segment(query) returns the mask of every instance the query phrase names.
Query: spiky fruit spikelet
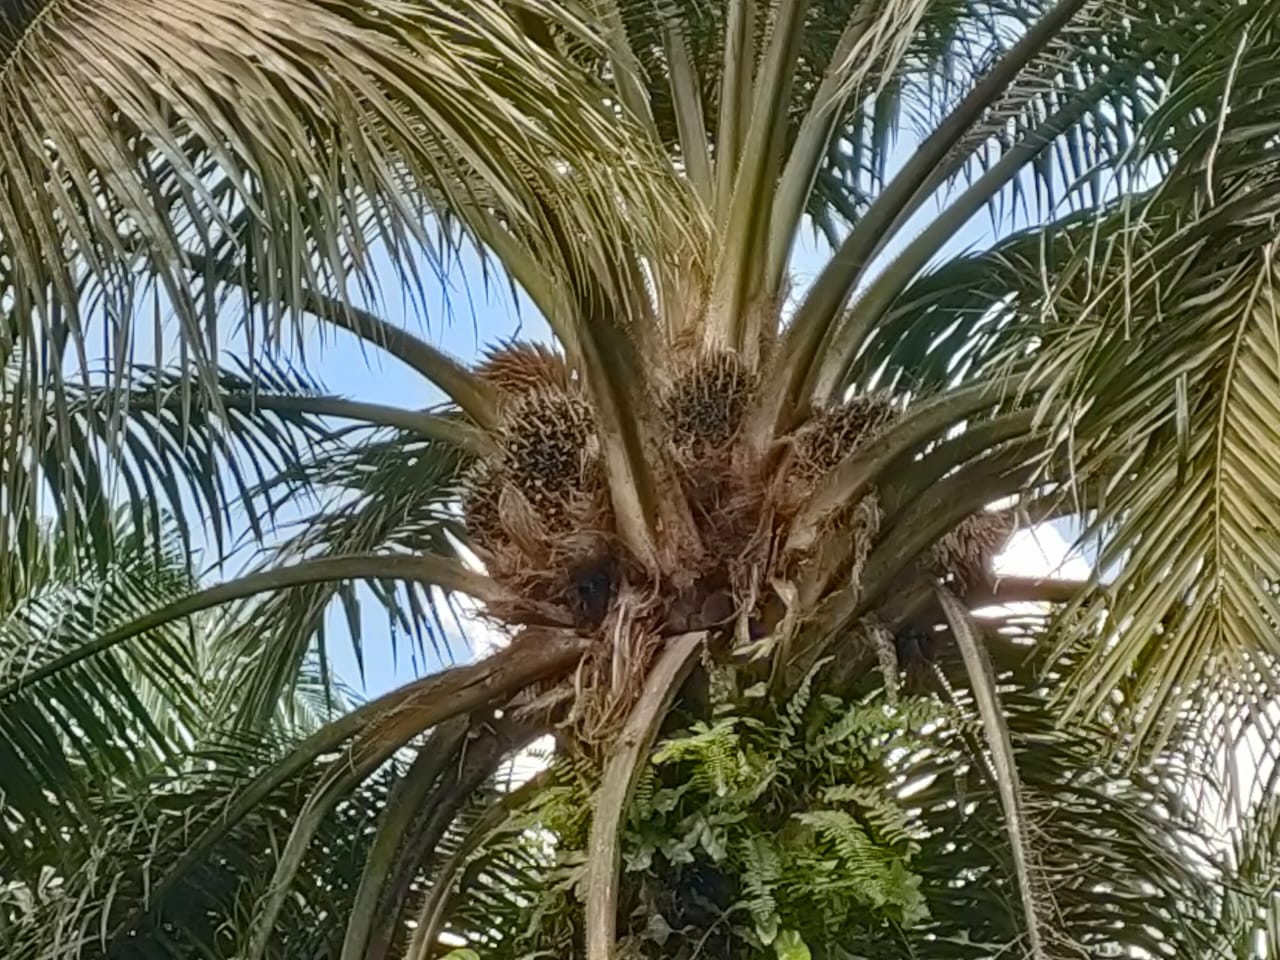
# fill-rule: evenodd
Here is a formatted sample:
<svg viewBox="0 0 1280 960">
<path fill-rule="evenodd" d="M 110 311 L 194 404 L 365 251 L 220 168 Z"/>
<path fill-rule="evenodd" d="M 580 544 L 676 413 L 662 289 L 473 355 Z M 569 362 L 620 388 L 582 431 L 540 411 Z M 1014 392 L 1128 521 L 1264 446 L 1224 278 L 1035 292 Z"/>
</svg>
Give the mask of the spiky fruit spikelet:
<svg viewBox="0 0 1280 960">
<path fill-rule="evenodd" d="M 499 470 L 489 461 L 480 460 L 471 467 L 463 481 L 461 500 L 463 518 L 472 546 L 488 558 L 493 556 L 502 546 L 505 538 L 500 521 L 498 505 L 503 481 Z"/>
<path fill-rule="evenodd" d="M 496 579 L 521 578 L 557 552 L 556 538 L 588 519 L 599 498 L 598 444 L 588 402 L 568 382 L 567 370 L 557 355 L 536 345 L 511 344 L 489 353 L 487 376 L 505 389 L 501 428 L 496 438 L 499 454 L 470 468 L 462 495 L 463 517 L 473 544 Z"/>
<path fill-rule="evenodd" d="M 571 384 L 570 372 L 563 356 L 542 344 L 514 340 L 486 350 L 483 360 L 476 366 L 475 372 L 507 394 L 517 395 L 544 388 L 553 388 L 568 392 Z"/>
<path fill-rule="evenodd" d="M 599 445 L 589 403 L 575 393 L 549 387 L 540 387 L 525 392 L 514 398 L 504 414 L 500 443 L 502 471 L 506 480 L 516 488 L 535 510 L 541 522 L 550 530 L 572 528 L 576 512 L 592 499 L 599 482 Z"/>
<path fill-rule="evenodd" d="M 679 374 L 664 399 L 664 411 L 670 438 L 678 454 L 688 461 L 695 461 L 711 453 L 723 450 L 736 436 L 756 388 L 756 377 L 734 353 L 716 353 L 698 359 Z"/>
<path fill-rule="evenodd" d="M 832 469 L 846 456 L 876 439 L 885 429 L 899 418 L 900 414 L 888 396 L 880 394 L 862 394 L 819 412 L 796 433 L 796 471 L 804 475 L 818 477 Z"/>
<path fill-rule="evenodd" d="M 845 457 L 868 445 L 901 416 L 900 412 L 888 396 L 883 394 L 865 394 L 856 396 L 843 403 L 817 411 L 791 437 L 790 459 L 785 480 L 779 487 L 777 505 L 784 513 L 800 508 L 827 474 Z"/>
<path fill-rule="evenodd" d="M 930 550 L 929 565 L 936 574 L 945 578 L 962 593 L 978 585 L 991 574 L 994 557 L 1006 545 L 1016 526 L 1016 519 L 1009 511 L 991 512 L 983 511 L 968 517 L 937 542 Z"/>
</svg>

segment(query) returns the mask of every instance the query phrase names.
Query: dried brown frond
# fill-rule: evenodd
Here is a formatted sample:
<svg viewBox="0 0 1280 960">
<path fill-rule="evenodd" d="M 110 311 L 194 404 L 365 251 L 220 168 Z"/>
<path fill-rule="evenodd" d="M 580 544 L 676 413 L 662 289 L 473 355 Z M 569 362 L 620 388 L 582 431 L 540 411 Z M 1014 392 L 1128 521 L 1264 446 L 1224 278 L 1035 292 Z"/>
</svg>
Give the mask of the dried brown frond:
<svg viewBox="0 0 1280 960">
<path fill-rule="evenodd" d="M 546 388 L 567 392 L 571 385 L 571 375 L 564 357 L 550 347 L 534 342 L 513 340 L 487 349 L 482 360 L 475 368 L 476 373 L 506 393 L 515 395 Z"/>
</svg>

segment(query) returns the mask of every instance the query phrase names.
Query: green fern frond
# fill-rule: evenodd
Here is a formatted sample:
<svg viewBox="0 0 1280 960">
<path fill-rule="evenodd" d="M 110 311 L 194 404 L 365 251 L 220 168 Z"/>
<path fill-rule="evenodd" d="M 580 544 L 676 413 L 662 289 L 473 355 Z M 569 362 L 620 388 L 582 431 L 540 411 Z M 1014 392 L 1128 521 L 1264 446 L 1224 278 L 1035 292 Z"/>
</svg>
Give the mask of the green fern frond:
<svg viewBox="0 0 1280 960">
<path fill-rule="evenodd" d="M 631 816 L 633 820 L 642 821 L 649 818 L 654 812 L 654 798 L 658 788 L 656 771 L 654 765 L 647 765 L 642 770 L 634 791 L 632 801 Z"/>
<path fill-rule="evenodd" d="M 875 830 L 879 840 L 892 844 L 910 843 L 918 830 L 914 830 L 905 811 L 887 797 L 881 788 L 856 784 L 842 784 L 825 789 L 821 794 L 826 803 L 856 805 L 858 811 Z"/>
<path fill-rule="evenodd" d="M 742 750 L 736 728 L 738 724 L 737 718 L 731 717 L 718 720 L 711 724 L 695 724 L 689 736 L 668 740 L 653 757 L 654 765 L 668 765 L 684 762 L 691 763 L 690 779 L 698 789 L 717 797 L 723 797 L 749 783 L 751 772 Z"/>
<path fill-rule="evenodd" d="M 745 894 L 744 903 L 754 922 L 759 927 L 776 921 L 777 904 L 774 895 L 774 890 L 782 876 L 782 861 L 776 848 L 769 837 L 762 835 L 755 835 L 744 840 L 740 845 L 743 861 L 743 868 L 740 878 Z"/>
<path fill-rule="evenodd" d="M 809 864 L 810 868 L 789 872 L 787 883 L 808 896 L 849 896 L 876 909 L 887 909 L 904 921 L 919 918 L 924 905 L 918 889 L 920 879 L 910 871 L 904 856 L 876 842 L 852 815 L 839 810 L 819 810 L 796 814 L 794 819 L 811 828 L 836 856 L 837 864 L 827 860 Z"/>
<path fill-rule="evenodd" d="M 868 860 L 868 852 L 877 849 L 875 843 L 853 816 L 844 811 L 832 810 L 818 810 L 795 814 L 793 818 L 818 832 L 823 838 L 832 844 L 840 857 L 852 863 Z"/>
<path fill-rule="evenodd" d="M 803 727 L 805 715 L 809 707 L 814 679 L 818 673 L 833 658 L 825 657 L 814 664 L 805 675 L 792 696 L 785 705 L 779 718 L 782 735 L 779 745 L 784 749 L 792 744 Z"/>
</svg>

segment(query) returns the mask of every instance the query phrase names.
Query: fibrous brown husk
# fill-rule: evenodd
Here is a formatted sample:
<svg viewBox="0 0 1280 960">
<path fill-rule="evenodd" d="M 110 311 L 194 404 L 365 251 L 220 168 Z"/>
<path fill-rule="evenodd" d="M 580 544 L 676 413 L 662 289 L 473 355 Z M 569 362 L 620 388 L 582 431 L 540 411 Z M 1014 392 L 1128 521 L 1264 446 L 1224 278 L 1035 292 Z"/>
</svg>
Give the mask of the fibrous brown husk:
<svg viewBox="0 0 1280 960">
<path fill-rule="evenodd" d="M 654 625 L 654 598 L 625 587 L 612 605 L 599 633 L 599 640 L 580 661 L 574 680 L 574 698 L 564 725 L 568 730 L 576 747 L 588 754 L 613 741 L 621 730 L 644 685 L 651 663 L 663 640 Z"/>
<path fill-rule="evenodd" d="M 554 578 L 554 599 L 569 611 L 575 623 L 582 629 L 598 629 L 605 620 L 623 583 L 637 574 L 629 563 L 622 545 L 613 537 L 601 531 L 587 528 L 576 531 L 556 541 L 549 566 Z"/>
<path fill-rule="evenodd" d="M 546 616 L 554 610 L 556 621 L 588 633 L 598 629 L 609 611 L 620 584 L 636 576 L 623 551 L 611 535 L 601 530 L 583 529 L 551 534 L 542 527 L 538 532 L 540 539 L 523 548 L 510 542 L 507 550 L 498 554 L 499 562 L 490 567 L 490 575 L 507 589 L 512 597 L 521 598 L 525 603 L 504 606 L 497 615 L 511 617 L 525 612 Z M 527 505 L 520 513 L 528 520 L 537 520 Z"/>
<path fill-rule="evenodd" d="M 464 515 L 492 576 L 525 604 L 513 613 L 551 611 L 595 642 L 572 679 L 540 686 L 520 708 L 555 717 L 572 747 L 590 755 L 607 746 L 624 724 L 645 681 L 654 653 L 678 619 L 682 629 L 723 629 L 756 594 L 756 582 L 768 576 L 773 539 L 769 483 L 741 464 L 744 454 L 734 444 L 756 388 L 756 376 L 733 354 L 708 354 L 684 366 L 662 398 L 668 440 L 703 550 L 653 582 L 654 573 L 631 560 L 617 540 L 592 409 L 555 356 L 532 346 L 515 344 L 490 352 L 480 373 L 503 388 L 502 420 L 495 438 L 500 454 L 474 471 L 464 498 Z M 683 618 L 675 607 L 687 599 L 692 611 Z"/>
<path fill-rule="evenodd" d="M 484 357 L 474 372 L 508 394 L 517 395 L 534 390 L 549 388 L 564 392 L 569 391 L 571 386 L 570 372 L 564 357 L 547 346 L 538 343 L 513 340 L 486 350 Z"/>
<path fill-rule="evenodd" d="M 982 511 L 965 519 L 936 543 L 930 550 L 929 563 L 933 571 L 953 583 L 962 593 L 981 584 L 991 574 L 993 559 L 1007 543 L 1016 526 L 1016 519 L 1012 511 Z"/>
<path fill-rule="evenodd" d="M 755 538 L 759 536 L 767 489 L 753 478 L 718 464 L 688 468 L 684 478 L 684 487 L 708 557 L 716 560 L 741 557 Z"/>
<path fill-rule="evenodd" d="M 853 504 L 829 516 L 824 522 L 811 550 L 798 556 L 799 568 L 795 574 L 799 587 L 801 602 L 812 606 L 833 589 L 852 591 L 855 596 L 861 592 L 864 567 L 879 534 L 883 517 L 878 496 L 873 490 Z M 832 570 L 839 570 L 838 576 L 830 574 Z"/>
<path fill-rule="evenodd" d="M 849 589 L 859 590 L 866 561 L 879 534 L 883 517 L 878 496 L 873 491 L 837 516 L 842 530 L 846 533 L 851 545 L 850 554 Z"/>
<path fill-rule="evenodd" d="M 502 484 L 498 497 L 498 520 L 501 530 L 507 541 L 521 551 L 527 559 L 538 565 L 544 565 L 549 557 L 549 532 L 538 513 L 520 489 L 513 483 L 507 481 Z"/>
<path fill-rule="evenodd" d="M 524 689 L 512 702 L 513 713 L 517 720 L 534 722 L 546 726 L 553 726 L 563 723 L 574 696 L 573 684 L 570 679 L 556 678 L 537 682 Z"/>
</svg>

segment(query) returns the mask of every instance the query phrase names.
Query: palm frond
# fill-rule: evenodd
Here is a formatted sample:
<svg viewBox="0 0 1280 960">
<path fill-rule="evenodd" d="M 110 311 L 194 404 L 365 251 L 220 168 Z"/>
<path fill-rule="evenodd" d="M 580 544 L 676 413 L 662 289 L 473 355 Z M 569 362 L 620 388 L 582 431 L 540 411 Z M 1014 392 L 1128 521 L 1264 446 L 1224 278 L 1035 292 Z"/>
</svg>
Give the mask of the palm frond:
<svg viewBox="0 0 1280 960">
<path fill-rule="evenodd" d="M 468 456 L 448 444 L 402 434 L 358 438 L 348 434 L 349 445 L 297 465 L 267 486 L 263 495 L 271 499 L 296 496 L 296 487 L 317 492 L 320 508 L 296 523 L 270 554 L 273 563 L 286 558 L 302 561 L 379 551 L 447 558 L 463 564 L 465 536 L 456 511 Z M 335 604 L 340 604 L 343 620 L 358 663 L 365 658 L 362 619 L 369 601 L 385 610 L 393 656 L 400 655 L 395 643 L 402 635 L 424 660 L 429 654 L 447 663 L 459 635 L 459 610 L 454 599 L 424 583 L 355 577 L 304 586 L 266 598 L 241 613 L 220 647 L 227 695 L 238 704 L 237 711 L 244 719 L 269 713 L 309 656 L 328 657 L 327 620 Z"/>
<path fill-rule="evenodd" d="M 3 483 L 8 494 L 0 521 L 0 545 L 22 557 L 45 516 L 56 520 L 64 536 L 80 544 L 78 555 L 104 563 L 110 560 L 111 538 L 98 538 L 94 532 L 110 528 L 115 507 L 127 507 L 136 530 L 160 530 L 169 523 L 190 554 L 194 537 L 211 532 L 216 553 L 221 557 L 227 545 L 225 538 L 238 527 L 237 505 L 257 538 L 265 537 L 264 520 L 254 502 L 253 489 L 291 464 L 326 447 L 334 434 L 323 417 L 344 410 L 335 398 L 324 398 L 314 382 L 281 364 L 261 363 L 249 366 L 236 363 L 210 371 L 217 393 L 216 408 L 189 390 L 189 377 L 180 372 L 140 366 L 86 382 L 61 383 L 47 396 L 10 389 L 0 419 L 11 430 Z M 0 592 L 13 588 L 9 580 L 22 572 L 22 563 L 0 570 Z M 368 414 L 356 404 L 351 415 Z"/>
<path fill-rule="evenodd" d="M 47 562 L 42 582 L 27 582 L 27 592 L 0 616 L 0 683 L 7 691 L 0 699 L 0 751 L 5 759 L 0 782 L 0 844 L 8 864 L 5 874 L 32 881 L 35 867 L 21 850 L 25 842 L 47 842 L 59 836 L 69 846 L 84 843 L 99 815 L 96 798 L 110 798 L 137 788 L 204 732 L 204 710 L 208 697 L 199 625 L 158 625 L 137 645 L 119 649 L 19 687 L 15 685 L 47 663 L 61 658 L 89 637 L 132 619 L 158 601 L 184 596 L 194 586 L 175 533 L 160 531 L 159 550 L 147 530 L 128 527 L 117 514 L 109 528 L 98 532 L 99 546 L 109 538 L 114 558 L 106 568 L 87 572 L 74 544 L 47 530 L 38 545 Z"/>
<path fill-rule="evenodd" d="M 1276 475 L 1268 452 L 1277 414 L 1277 336 L 1272 216 L 1278 198 L 1271 125 L 1261 120 L 1252 104 L 1269 83 L 1266 65 L 1277 52 L 1269 5 L 1237 10 L 1201 42 L 1223 55 L 1190 61 L 1176 77 L 1169 102 L 1146 135 L 1179 144 L 1178 165 L 1151 195 L 1125 199 L 1088 229 L 1066 235 L 1044 293 L 1026 298 L 1044 347 L 1037 353 L 1036 382 L 1046 388 L 1042 409 L 1071 455 L 1075 477 L 1102 482 L 1095 529 L 1105 537 L 1098 567 L 1115 573 L 1098 616 L 1071 620 L 1065 643 L 1088 637 L 1095 639 L 1069 706 L 1096 711 L 1117 687 L 1123 689 L 1127 716 L 1153 745 L 1169 734 L 1184 707 L 1193 705 L 1205 683 L 1238 682 L 1264 700 L 1274 688 L 1275 636 L 1280 613 L 1274 588 L 1280 557 L 1271 534 Z M 1194 114 L 1218 112 L 1219 122 L 1181 136 Z"/>
<path fill-rule="evenodd" d="M 806 5 L 788 102 L 777 110 L 784 122 L 783 156 L 789 156 L 814 116 L 830 116 L 831 131 L 818 139 L 812 188 L 803 190 L 805 210 L 834 245 L 842 227 L 854 222 L 883 182 L 890 165 L 897 134 L 911 117 L 924 124 L 991 54 L 990 45 L 1005 41 L 988 29 L 995 11 L 981 4 L 962 2 L 921 3 L 918 22 L 891 40 L 906 46 L 899 57 L 884 57 L 880 36 L 852 57 L 851 43 L 874 13 L 858 0 L 817 0 Z M 669 2 L 659 4 L 624 0 L 616 5 L 648 90 L 650 108 L 660 141 L 683 163 L 695 143 L 710 145 L 717 157 L 725 156 L 721 114 L 726 42 L 733 3 Z M 769 3 L 756 7 L 755 42 L 729 63 L 744 62 L 750 70 L 762 54 Z M 702 120 L 703 130 L 681 129 L 682 118 L 695 109 Z M 737 105 L 741 138 L 745 137 L 751 103 Z M 1031 9 L 1006 7 L 1000 12 L 1011 19 L 1035 15 Z M 676 51 L 681 49 L 696 72 L 696 85 L 683 82 L 690 74 Z M 737 169 L 729 162 L 730 178 Z"/>
<path fill-rule="evenodd" d="M 185 852 L 192 832 L 280 746 L 258 740 L 256 744 L 230 743 L 190 755 L 191 768 L 153 783 L 151 793 L 99 805 L 99 820 L 92 847 L 82 852 L 49 844 L 37 845 L 26 856 L 42 874 L 42 882 L 9 883 L 4 892 L 4 946 L 13 957 L 40 954 L 63 959 L 116 956 L 147 959 L 227 955 L 241 948 L 239 928 L 225 919 L 245 915 L 266 890 L 273 864 L 266 855 L 291 828 L 316 774 L 310 770 L 278 788 L 247 816 L 228 827 L 210 854 L 163 893 L 149 889 L 151 876 L 164 876 Z M 356 877 L 368 845 L 366 827 L 384 800 L 397 771 L 394 765 L 360 785 L 323 821 L 297 885 L 276 928 L 280 949 L 323 957 L 341 936 L 341 919 L 350 904 Z M 133 913 L 145 918 L 112 944 L 107 937 L 113 919 Z M 148 864 L 145 872 L 134 869 L 139 862 Z"/>
<path fill-rule="evenodd" d="M 1274 796 L 1261 796 L 1247 816 L 1230 831 L 1229 868 L 1230 881 L 1219 918 L 1222 956 L 1237 958 L 1274 955 L 1280 948 L 1280 868 L 1275 861 L 1280 845 L 1280 813 Z"/>
<path fill-rule="evenodd" d="M 459 16 L 451 4 L 403 4 L 388 0 L 280 0 L 269 5 L 197 1 L 136 3 L 129 17 L 60 0 L 23 0 L 0 13 L 0 120 L 10 134 L 0 146 L 0 162 L 13 192 L 0 209 L 0 286 L 6 306 L 4 362 L 21 367 L 15 382 L 4 381 L 3 463 L 14 472 L 31 437 L 45 436 L 45 404 L 64 405 L 67 367 L 86 375 L 90 336 L 101 329 L 112 357 L 129 357 L 141 317 L 176 317 L 184 389 L 217 411 L 217 356 L 227 301 L 236 302 L 253 344 L 276 340 L 318 292 L 348 303 L 353 294 L 376 294 L 373 250 L 383 250 L 407 280 L 418 279 L 420 250 L 441 270 L 459 233 L 489 228 L 496 216 L 517 227 L 521 248 L 551 272 L 563 249 L 548 240 L 546 210 L 555 209 L 554 226 L 576 236 L 575 252 L 596 243 L 595 263 L 617 262 L 614 241 L 665 221 L 662 209 L 682 204 L 669 185 L 642 175 L 647 151 L 605 105 L 602 86 L 526 39 L 506 5 L 486 0 Z M 553 3 L 533 7 L 584 45 L 596 42 L 581 22 Z M 435 235 L 424 224 L 430 210 L 443 217 Z M 251 278 L 247 287 L 224 280 L 231 272 Z M 190 260 L 188 250 L 205 257 L 203 270 Z"/>
<path fill-rule="evenodd" d="M 299 742 L 257 733 L 249 738 L 223 738 L 184 755 L 171 773 L 157 772 L 117 799 L 96 798 L 91 844 L 72 848 L 34 834 L 24 834 L 23 862 L 32 876 L 5 888 L 3 936 L 12 950 L 41 949 L 53 957 L 122 956 L 158 957 L 229 954 L 245 949 L 264 894 L 274 896 L 269 956 L 288 956 L 307 945 L 319 955 L 338 955 L 362 874 L 376 848 L 368 845 L 380 811 L 405 788 L 388 788 L 403 778 L 396 753 L 427 731 L 456 717 L 475 718 L 468 737 L 455 739 L 456 753 L 430 756 L 442 783 L 434 799 L 456 792 L 456 803 L 442 819 L 432 802 L 413 808 L 413 827 L 394 839 L 409 842 L 421 824 L 429 825 L 429 840 L 395 877 L 391 921 L 395 940 L 408 937 L 394 920 L 424 873 L 436 867 L 435 847 L 445 834 L 456 844 L 455 814 L 533 730 L 525 725 L 486 720 L 489 707 L 535 679 L 560 671 L 582 655 L 585 645 L 580 637 L 541 634 L 488 661 L 421 680 L 343 715 Z M 40 885 L 49 873 L 58 879 L 51 890 Z M 278 854 L 280 838 L 292 838 Z"/>
<path fill-rule="evenodd" d="M 617 950 L 620 837 L 629 801 L 659 789 L 642 769 L 654 731 L 767 697 L 742 723 L 786 752 L 809 741 L 805 717 L 847 704 L 909 657 L 907 632 L 945 650 L 931 674 L 951 702 L 919 730 L 873 691 L 822 742 L 854 735 L 860 717 L 914 747 L 859 756 L 896 849 L 889 855 L 842 809 L 791 808 L 795 793 L 752 797 L 812 847 L 800 879 L 849 892 L 837 922 L 820 915 L 804 935 L 854 924 L 853 949 L 871 958 L 1130 953 L 1198 958 L 1248 911 L 1179 793 L 1201 781 L 1207 753 L 1239 734 L 1274 697 L 1280 574 L 1272 534 L 1280 333 L 1273 287 L 1278 125 L 1268 111 L 1280 5 L 1144 0 L 994 5 L 964 0 L 529 3 L 272 0 L 264 4 L 132 0 L 123 19 L 65 0 L 24 0 L 0 16 L 0 172 L 0 299 L 6 307 L 0 435 L 6 557 L 33 535 L 46 486 L 67 531 L 93 535 L 116 482 L 143 525 L 167 510 L 224 531 L 237 498 L 256 536 L 305 496 L 311 511 L 245 575 L 97 623 L 0 681 L 9 739 L 29 765 L 7 842 L 29 870 L 3 901 L 14 949 L 89 955 L 392 955 L 410 948 L 408 909 L 504 957 L 535 941 L 604 958 Z M 491 364 L 472 370 L 368 309 L 387 274 L 415 288 L 469 245 L 525 288 L 561 341 L 564 357 L 527 392 Z M 491 659 L 439 674 L 293 736 L 293 697 L 326 684 L 326 621 L 341 603 L 361 659 L 360 607 L 374 595 L 397 633 L 444 648 L 453 590 L 473 593 L 505 627 L 535 624 Z M 1073 496 L 1094 513 L 1112 583 L 1074 591 L 1050 621 L 982 628 L 946 593 L 947 634 L 930 602 L 939 575 L 989 601 L 988 560 L 1008 520 L 988 509 L 1002 497 L 1032 508 Z M 457 407 L 406 411 L 324 395 L 303 377 L 251 364 L 311 325 L 305 314 L 404 358 Z M 465 832 L 497 764 L 546 709 L 589 773 L 500 844 L 468 850 Z M 133 728 L 174 701 L 120 680 L 130 663 L 158 686 L 173 624 L 235 601 L 215 640 L 189 655 L 219 686 L 169 728 Z M 767 837 L 737 858 L 755 875 L 719 906 L 752 912 L 752 949 L 810 949 L 761 905 L 780 888 Z M 845 236 L 789 321 L 783 307 L 786 269 L 802 215 Z M 131 370 L 131 332 L 144 308 L 177 318 L 181 365 Z M 936 256 L 985 205 L 1001 220 L 1055 219 L 941 266 Z M 213 364 L 229 314 L 248 343 L 247 369 L 229 374 Z M 695 733 L 715 769 L 732 767 L 730 728 L 713 716 Z M 927 132 L 891 177 L 891 136 L 914 110 Z M 946 207 L 878 273 L 889 246 L 939 194 Z M 86 343 L 96 323 L 114 360 L 109 380 L 87 377 Z M 120 666 L 94 693 L 64 692 L 44 711 L 34 697 Z M 41 793 L 58 780 L 82 782 L 83 812 Z M 26 611 L 15 590 L 0 601 L 34 635 L 53 619 Z M 185 751 L 186 728 L 213 722 L 237 731 Z M 708 660 L 671 704 L 702 627 Z M 712 829 L 676 842 L 726 863 Z M 424 887 L 443 880 L 463 892 L 452 915 Z M 44 589 L 52 569 L 39 558 L 12 583 Z M 958 640 L 972 694 L 948 686 Z M 398 754 L 418 743 L 426 753 L 401 776 Z M 57 839 L 69 829 L 73 856 L 59 868 Z M 675 635 L 681 663 L 655 655 Z M 583 817 L 603 768 L 594 824 Z M 470 567 L 469 533 L 490 572 Z M 325 876 L 326 843 L 345 859 Z M 359 837 L 332 841 L 335 820 Z"/>
<path fill-rule="evenodd" d="M 1052 704 L 1060 678 L 1037 678 L 1044 654 L 989 638 L 1017 763 L 1033 846 L 1030 851 L 1048 903 L 1052 951 L 1068 956 L 1124 955 L 1131 949 L 1150 951 L 1153 956 L 1211 957 L 1206 918 L 1226 891 L 1204 824 L 1197 822 L 1181 799 L 1182 772 L 1174 767 L 1132 773 L 1123 757 L 1104 759 L 1107 740 L 1101 729 L 1060 727 Z M 935 831 L 922 845 L 920 857 L 936 941 L 911 942 L 916 954 L 885 952 L 884 956 L 981 956 L 1022 941 L 1021 905 L 1000 878 L 981 865 L 995 850 L 1003 877 L 1013 875 L 1014 860 L 996 785 L 968 734 L 979 727 L 975 713 L 951 744 L 970 760 L 954 766 L 927 758 L 911 776 L 923 775 L 928 785 L 909 793 Z"/>
<path fill-rule="evenodd" d="M 1041 917 L 1044 908 L 1038 873 L 1032 867 L 1032 850 L 1019 775 L 1010 734 L 1000 700 L 995 675 L 971 617 L 962 604 L 944 588 L 938 588 L 936 596 L 964 661 L 974 702 L 981 720 L 991 758 L 1011 853 L 1027 937 L 1029 955 L 1037 960 L 1046 956 L 1046 930 Z"/>
</svg>

